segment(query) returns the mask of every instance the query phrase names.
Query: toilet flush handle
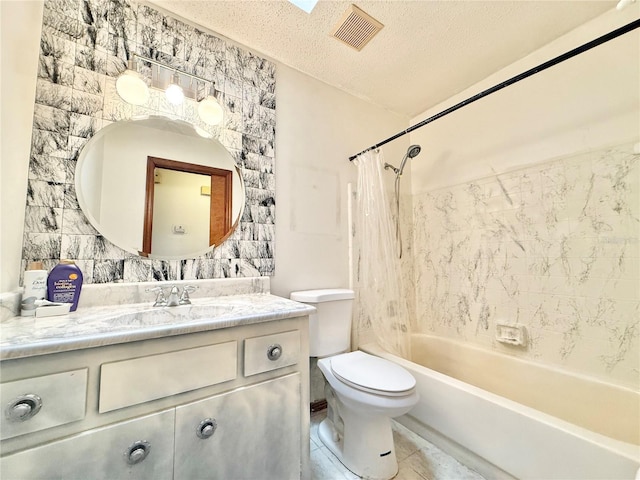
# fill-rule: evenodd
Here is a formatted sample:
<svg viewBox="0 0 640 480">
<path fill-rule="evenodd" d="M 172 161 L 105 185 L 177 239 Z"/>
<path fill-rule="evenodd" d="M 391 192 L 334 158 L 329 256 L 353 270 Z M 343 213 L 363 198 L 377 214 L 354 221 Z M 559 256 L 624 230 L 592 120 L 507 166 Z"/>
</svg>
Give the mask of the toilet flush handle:
<svg viewBox="0 0 640 480">
<path fill-rule="evenodd" d="M 282 348 L 280 344 L 273 344 L 268 347 L 267 352 L 267 356 L 269 360 L 273 361 L 277 360 L 281 357 L 282 353 Z"/>
</svg>

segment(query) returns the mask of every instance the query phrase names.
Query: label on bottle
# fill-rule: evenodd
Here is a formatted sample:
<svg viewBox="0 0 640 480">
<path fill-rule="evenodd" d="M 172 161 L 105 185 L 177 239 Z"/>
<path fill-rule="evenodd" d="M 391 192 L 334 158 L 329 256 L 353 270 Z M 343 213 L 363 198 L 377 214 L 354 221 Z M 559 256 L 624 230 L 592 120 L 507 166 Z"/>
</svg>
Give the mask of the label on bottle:
<svg viewBox="0 0 640 480">
<path fill-rule="evenodd" d="M 44 290 L 46 292 L 47 285 L 46 284 L 46 276 L 41 276 L 43 277 L 36 278 L 32 280 L 31 288 L 34 290 L 38 290 L 40 291 Z"/>
<path fill-rule="evenodd" d="M 24 285 L 23 300 L 34 297 L 36 299 L 43 299 L 47 297 L 47 272 L 43 271 L 27 270 L 24 275 Z"/>
<path fill-rule="evenodd" d="M 73 303 L 76 286 L 73 282 L 73 280 L 77 279 L 77 274 L 73 273 L 69 275 L 69 279 L 59 279 L 53 282 L 54 288 L 52 294 L 52 301 L 56 302 L 67 303 Z M 74 277 L 73 279 L 70 277 Z"/>
</svg>

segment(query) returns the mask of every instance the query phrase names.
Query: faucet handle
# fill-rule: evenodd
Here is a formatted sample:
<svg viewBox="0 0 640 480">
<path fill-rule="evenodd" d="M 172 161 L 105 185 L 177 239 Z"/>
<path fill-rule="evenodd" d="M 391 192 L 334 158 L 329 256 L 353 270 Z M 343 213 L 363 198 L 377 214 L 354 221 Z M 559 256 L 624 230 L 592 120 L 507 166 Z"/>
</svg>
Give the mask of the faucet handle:
<svg viewBox="0 0 640 480">
<path fill-rule="evenodd" d="M 167 305 L 167 300 L 164 293 L 164 289 L 159 286 L 157 287 L 148 288 L 144 291 L 149 292 L 157 292 L 157 296 L 153 306 L 155 307 L 158 306 L 163 306 Z"/>
<path fill-rule="evenodd" d="M 184 305 L 191 304 L 189 294 L 194 292 L 197 288 L 196 286 L 188 285 L 187 285 L 183 287 L 183 289 L 182 294 L 179 301 L 180 305 Z"/>
</svg>

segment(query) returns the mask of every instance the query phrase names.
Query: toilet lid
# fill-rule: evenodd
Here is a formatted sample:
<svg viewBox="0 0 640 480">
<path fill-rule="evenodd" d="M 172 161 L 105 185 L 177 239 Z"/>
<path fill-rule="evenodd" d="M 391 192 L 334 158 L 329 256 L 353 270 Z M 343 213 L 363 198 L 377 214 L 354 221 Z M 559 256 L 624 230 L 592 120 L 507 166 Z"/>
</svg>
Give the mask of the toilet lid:
<svg viewBox="0 0 640 480">
<path fill-rule="evenodd" d="M 415 388 L 416 382 L 413 376 L 403 368 L 387 360 L 359 351 L 335 356 L 331 358 L 331 367 L 333 374 L 343 382 L 357 389 L 380 395 L 395 396 L 405 395 Z"/>
</svg>

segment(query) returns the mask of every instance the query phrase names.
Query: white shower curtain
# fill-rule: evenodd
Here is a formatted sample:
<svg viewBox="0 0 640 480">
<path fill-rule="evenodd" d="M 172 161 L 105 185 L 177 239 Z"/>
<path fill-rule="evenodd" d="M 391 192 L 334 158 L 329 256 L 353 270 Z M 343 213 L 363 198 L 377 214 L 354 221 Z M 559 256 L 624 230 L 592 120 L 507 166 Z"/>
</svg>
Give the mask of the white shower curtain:
<svg viewBox="0 0 640 480">
<path fill-rule="evenodd" d="M 409 359 L 410 355 L 410 338 L 407 299 L 402 284 L 401 268 L 397 253 L 397 247 L 391 207 L 383 181 L 383 157 L 381 151 L 369 151 L 358 156 L 354 161 L 358 169 L 354 242 L 356 249 L 355 276 L 358 299 L 356 306 L 356 321 L 359 328 L 370 328 L 377 343 L 388 351 Z"/>
</svg>

